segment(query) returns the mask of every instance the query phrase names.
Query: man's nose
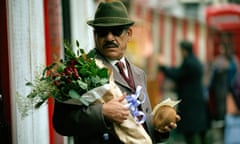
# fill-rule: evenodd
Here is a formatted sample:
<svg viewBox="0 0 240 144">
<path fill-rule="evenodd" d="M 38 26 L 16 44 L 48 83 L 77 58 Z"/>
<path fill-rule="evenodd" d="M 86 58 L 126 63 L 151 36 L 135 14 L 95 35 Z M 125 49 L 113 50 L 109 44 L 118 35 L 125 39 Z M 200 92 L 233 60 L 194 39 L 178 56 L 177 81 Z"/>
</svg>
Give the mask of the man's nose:
<svg viewBox="0 0 240 144">
<path fill-rule="evenodd" d="M 106 36 L 106 39 L 110 40 L 114 39 L 115 36 L 114 36 L 112 32 L 109 31 Z"/>
</svg>

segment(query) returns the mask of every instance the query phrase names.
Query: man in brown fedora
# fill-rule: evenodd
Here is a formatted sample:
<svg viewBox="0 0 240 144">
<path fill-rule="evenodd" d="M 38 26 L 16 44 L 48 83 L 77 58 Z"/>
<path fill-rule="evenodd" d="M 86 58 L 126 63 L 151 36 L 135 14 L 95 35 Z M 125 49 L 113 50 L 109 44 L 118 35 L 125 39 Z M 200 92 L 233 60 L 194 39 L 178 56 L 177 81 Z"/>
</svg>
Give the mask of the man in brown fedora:
<svg viewBox="0 0 240 144">
<path fill-rule="evenodd" d="M 143 99 L 145 93 L 145 101 L 141 104 L 139 108 L 145 114 L 146 118 L 142 125 L 154 144 L 164 140 L 169 137 L 169 132 L 176 127 L 176 123 L 173 122 L 161 129 L 155 128 L 153 126 L 151 116 L 151 106 L 147 95 L 146 80 L 144 71 L 135 66 L 128 60 L 124 54 L 127 47 L 127 44 L 132 35 L 132 29 L 131 27 L 135 22 L 129 19 L 127 10 L 121 1 L 114 1 L 110 2 L 101 2 L 96 11 L 94 20 L 90 20 L 86 23 L 94 28 L 95 49 L 94 50 L 97 58 L 101 60 L 105 66 L 112 68 L 114 81 L 123 93 L 132 94 L 136 92 L 137 85 L 142 87 L 142 92 L 138 98 Z M 63 135 L 70 136 L 74 136 L 74 140 L 75 144 L 113 144 L 132 143 L 130 142 L 123 142 L 115 132 L 113 128 L 113 124 L 121 125 L 125 121 L 126 121 L 131 114 L 129 109 L 122 102 L 125 98 L 125 94 L 123 96 L 111 99 L 111 100 L 103 104 L 96 104 L 86 107 L 64 104 L 56 102 L 55 104 L 53 120 L 54 127 L 57 132 Z M 180 118 L 177 114 L 176 121 L 180 120 Z"/>
</svg>

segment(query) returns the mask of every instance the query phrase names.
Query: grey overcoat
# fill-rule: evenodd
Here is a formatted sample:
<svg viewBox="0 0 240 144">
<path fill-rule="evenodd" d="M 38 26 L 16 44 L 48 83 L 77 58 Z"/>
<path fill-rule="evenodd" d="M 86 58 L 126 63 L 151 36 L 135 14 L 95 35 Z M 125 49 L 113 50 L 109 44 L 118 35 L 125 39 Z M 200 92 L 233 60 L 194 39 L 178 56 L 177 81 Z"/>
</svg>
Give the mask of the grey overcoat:
<svg viewBox="0 0 240 144">
<path fill-rule="evenodd" d="M 105 121 L 102 112 L 102 104 L 95 104 L 88 107 L 82 106 L 72 105 L 55 102 L 54 112 L 53 119 L 53 124 L 55 129 L 59 134 L 67 136 L 73 136 L 74 138 L 75 144 L 116 144 L 121 143 L 115 134 L 111 126 L 111 122 Z M 142 91 L 147 95 L 146 101 L 141 105 L 142 111 L 146 114 L 147 118 L 144 125 L 146 130 L 152 139 L 154 143 L 159 142 L 166 139 L 169 135 L 169 133 L 161 134 L 154 130 L 151 121 L 151 116 L 150 114 L 152 110 L 147 93 L 146 77 L 144 71 L 134 65 L 128 61 L 133 74 L 134 80 L 136 86 L 138 85 L 142 86 Z M 118 85 L 122 92 L 126 92 L 127 94 L 131 94 L 131 90 L 126 81 L 122 78 L 120 74 L 107 60 L 96 51 L 95 51 L 98 59 L 102 60 L 104 65 L 108 66 L 108 67 L 112 68 L 115 82 Z M 106 133 L 109 137 L 108 140 L 104 140 Z M 143 95 L 140 95 L 140 101 L 143 97 Z"/>
</svg>

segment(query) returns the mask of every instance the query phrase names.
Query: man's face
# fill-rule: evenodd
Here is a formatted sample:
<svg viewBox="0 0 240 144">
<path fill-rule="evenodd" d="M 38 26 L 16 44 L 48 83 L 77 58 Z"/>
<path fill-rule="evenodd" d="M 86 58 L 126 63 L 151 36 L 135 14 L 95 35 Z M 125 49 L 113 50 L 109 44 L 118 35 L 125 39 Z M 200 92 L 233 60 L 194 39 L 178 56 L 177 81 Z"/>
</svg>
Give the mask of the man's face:
<svg viewBox="0 0 240 144">
<path fill-rule="evenodd" d="M 132 35 L 132 30 L 131 28 L 125 29 L 127 28 L 118 28 L 114 27 L 116 28 L 96 28 L 94 31 L 94 36 L 96 47 L 96 48 L 101 54 L 109 59 L 113 60 L 117 60 L 121 59 L 124 54 L 127 47 L 127 44 L 129 39 Z"/>
</svg>

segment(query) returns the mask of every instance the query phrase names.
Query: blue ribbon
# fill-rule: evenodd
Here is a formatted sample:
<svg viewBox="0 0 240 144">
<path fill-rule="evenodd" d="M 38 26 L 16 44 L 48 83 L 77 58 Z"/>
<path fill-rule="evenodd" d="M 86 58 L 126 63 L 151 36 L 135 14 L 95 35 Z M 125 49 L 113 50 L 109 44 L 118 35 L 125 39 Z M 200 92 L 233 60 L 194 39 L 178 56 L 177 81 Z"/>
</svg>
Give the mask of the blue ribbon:
<svg viewBox="0 0 240 144">
<path fill-rule="evenodd" d="M 143 97 L 144 95 L 144 99 L 140 101 L 141 100 L 138 100 L 139 95 L 140 95 L 142 87 L 141 86 L 137 86 L 135 94 L 127 95 L 126 97 L 127 103 L 128 101 L 127 107 L 129 107 L 131 113 L 135 120 L 138 124 L 142 124 L 144 123 L 146 119 L 146 115 L 141 111 L 138 110 L 138 106 L 143 103 L 145 102 L 146 96 L 144 93 Z"/>
</svg>

